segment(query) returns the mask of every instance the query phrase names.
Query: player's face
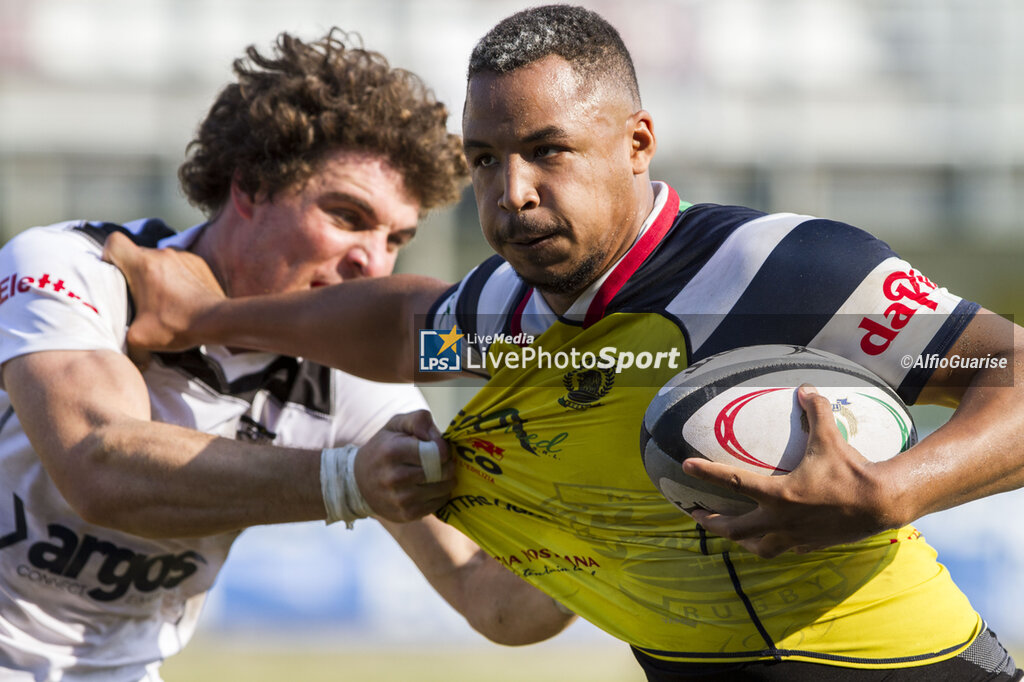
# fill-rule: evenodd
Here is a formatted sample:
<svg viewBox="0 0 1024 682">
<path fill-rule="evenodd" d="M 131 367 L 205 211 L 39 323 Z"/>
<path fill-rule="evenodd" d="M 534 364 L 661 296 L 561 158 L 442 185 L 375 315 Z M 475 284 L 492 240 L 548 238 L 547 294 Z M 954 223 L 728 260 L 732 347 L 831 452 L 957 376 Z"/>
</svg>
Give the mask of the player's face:
<svg viewBox="0 0 1024 682">
<path fill-rule="evenodd" d="M 248 206 L 249 213 L 245 232 L 234 236 L 243 237 L 244 243 L 229 245 L 235 260 L 227 269 L 226 285 L 231 296 L 299 290 L 358 278 L 388 275 L 393 270 L 398 250 L 415 236 L 420 204 L 406 191 L 403 177 L 381 156 L 361 152 L 337 151 L 326 156 L 315 175 L 303 184 L 278 193 L 270 200 L 258 198 Z"/>
<path fill-rule="evenodd" d="M 594 87 L 581 81 L 567 61 L 552 55 L 507 74 L 478 73 L 469 82 L 463 120 L 464 143 L 483 232 L 493 249 L 512 265 L 522 278 L 542 291 L 550 302 L 569 303 L 627 250 L 644 218 L 637 205 L 635 164 L 632 158 L 635 113 L 628 98 L 607 87 Z"/>
</svg>

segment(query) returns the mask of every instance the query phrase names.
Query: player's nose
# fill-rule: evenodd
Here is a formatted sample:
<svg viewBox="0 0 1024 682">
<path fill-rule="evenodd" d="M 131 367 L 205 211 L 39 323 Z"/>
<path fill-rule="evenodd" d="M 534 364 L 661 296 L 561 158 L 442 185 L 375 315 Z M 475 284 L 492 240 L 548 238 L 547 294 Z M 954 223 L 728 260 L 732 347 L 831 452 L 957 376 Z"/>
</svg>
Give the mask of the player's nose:
<svg viewBox="0 0 1024 682">
<path fill-rule="evenodd" d="M 504 165 L 502 193 L 499 199 L 499 207 L 506 211 L 513 212 L 518 212 L 535 208 L 539 205 L 539 196 L 534 181 L 533 174 L 528 164 L 518 156 L 511 156 Z"/>
<path fill-rule="evenodd" d="M 389 252 L 386 231 L 365 231 L 363 239 L 349 248 L 342 257 L 339 264 L 339 271 L 343 279 L 352 279 L 378 277 L 390 274 L 393 268 L 395 259 L 394 254 Z"/>
</svg>

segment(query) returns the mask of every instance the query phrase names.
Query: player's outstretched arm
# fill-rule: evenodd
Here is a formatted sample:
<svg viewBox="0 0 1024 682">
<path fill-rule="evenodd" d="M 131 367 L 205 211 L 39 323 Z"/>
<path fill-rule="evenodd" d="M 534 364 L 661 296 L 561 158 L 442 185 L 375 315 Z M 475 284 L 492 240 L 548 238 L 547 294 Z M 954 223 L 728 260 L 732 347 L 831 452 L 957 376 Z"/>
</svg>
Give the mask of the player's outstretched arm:
<svg viewBox="0 0 1024 682">
<path fill-rule="evenodd" d="M 423 316 L 449 285 L 427 276 L 403 275 L 361 280 L 299 292 L 242 298 L 226 298 L 203 259 L 187 252 L 138 248 L 124 235 L 114 232 L 107 240 L 103 257 L 118 266 L 126 278 L 137 311 L 127 338 L 131 345 L 156 350 L 178 350 L 208 343 L 247 348 L 302 357 L 376 381 L 413 381 L 416 364 L 414 349 L 416 316 Z"/>
<path fill-rule="evenodd" d="M 425 517 L 419 521 L 403 524 L 387 523 L 383 524 L 411 558 L 438 593 L 465 618 L 473 628 L 492 641 L 507 645 L 526 645 L 547 639 L 563 631 L 576 617 L 564 610 L 550 597 L 512 573 L 460 532 L 434 517 Z"/>
<path fill-rule="evenodd" d="M 843 440 L 833 419 L 828 401 L 814 392 L 801 391 L 800 401 L 807 414 L 810 430 L 807 454 L 795 470 L 786 476 L 763 477 L 731 466 L 690 458 L 684 465 L 685 473 L 730 488 L 754 499 L 759 507 L 736 517 L 697 510 L 693 516 L 710 532 L 736 541 L 766 559 L 790 550 L 807 551 L 858 540 L 881 531 L 906 525 L 925 515 L 990 495 L 1024 487 L 1024 443 L 1019 436 L 1024 427 L 1024 329 L 986 310 L 975 317 L 946 357 L 1006 359 L 1005 368 L 995 366 L 973 369 L 960 367 L 936 371 L 921 394 L 919 403 L 958 406 L 950 421 L 909 450 L 887 461 L 871 463 Z"/>
<path fill-rule="evenodd" d="M 216 437 L 169 424 L 150 422 L 148 391 L 138 370 L 126 356 L 113 351 L 61 351 L 36 352 L 11 359 L 3 364 L 3 383 L 22 426 L 52 479 L 73 509 L 89 522 L 148 537 L 202 536 L 261 524 L 323 519 L 327 516 L 321 468 L 322 452 L 249 443 Z M 358 451 L 356 475 L 364 496 L 373 514 L 403 522 L 436 510 L 446 500 L 454 482 L 454 466 L 443 452 L 440 481 L 427 484 L 418 454 L 418 442 L 437 434 L 427 411 L 398 415 Z"/>
</svg>

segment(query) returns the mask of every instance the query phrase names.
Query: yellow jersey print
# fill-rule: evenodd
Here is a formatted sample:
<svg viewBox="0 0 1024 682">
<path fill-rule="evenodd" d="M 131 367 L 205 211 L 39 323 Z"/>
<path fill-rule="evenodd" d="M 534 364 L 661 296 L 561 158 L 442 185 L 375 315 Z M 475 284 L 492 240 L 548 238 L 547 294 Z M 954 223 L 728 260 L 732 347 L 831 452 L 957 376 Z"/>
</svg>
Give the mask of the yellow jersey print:
<svg viewBox="0 0 1024 682">
<path fill-rule="evenodd" d="M 640 423 L 656 390 L 689 363 L 725 348 L 764 342 L 812 345 L 825 329 L 838 338 L 834 310 L 798 317 L 785 309 L 787 289 L 821 286 L 838 307 L 863 289 L 879 269 L 903 267 L 885 246 L 846 226 L 848 237 L 830 246 L 844 252 L 844 267 L 815 283 L 788 262 L 811 249 L 822 222 L 798 216 L 767 217 L 744 208 L 681 205 L 670 188 L 664 188 L 662 207 L 635 246 L 582 306 L 578 318 L 558 317 L 498 258 L 483 264 L 438 303 L 431 320 L 433 329 L 459 328 L 470 339 L 486 339 L 466 352 L 477 354 L 468 366 L 485 368 L 490 380 L 453 419 L 445 434 L 458 464 L 458 486 L 437 516 L 466 533 L 505 566 L 586 619 L 651 656 L 677 661 L 805 660 L 857 667 L 905 667 L 952 657 L 969 645 L 983 624 L 919 533 L 909 527 L 829 550 L 765 560 L 705 531 L 661 496 L 648 479 L 639 452 Z M 940 334 L 954 338 L 973 311 L 955 299 Z M 892 378 L 892 371 L 882 375 L 912 401 L 922 377 Z M 757 286 L 764 272 L 772 277 L 772 287 Z M 917 341 L 924 349 L 936 335 L 929 332 Z M 707 269 L 718 263 L 716 280 L 707 280 Z M 818 344 L 835 353 L 839 343 Z"/>
</svg>

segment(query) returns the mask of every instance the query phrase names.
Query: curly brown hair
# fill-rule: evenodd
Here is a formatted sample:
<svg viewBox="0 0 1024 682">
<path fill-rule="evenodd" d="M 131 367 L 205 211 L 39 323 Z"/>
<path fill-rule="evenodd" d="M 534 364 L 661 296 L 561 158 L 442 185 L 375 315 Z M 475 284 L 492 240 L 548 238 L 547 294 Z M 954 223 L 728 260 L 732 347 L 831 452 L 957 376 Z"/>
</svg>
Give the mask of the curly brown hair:
<svg viewBox="0 0 1024 682">
<path fill-rule="evenodd" d="M 420 202 L 421 212 L 456 200 L 469 175 L 459 136 L 446 132 L 447 109 L 413 72 L 391 67 L 383 55 L 363 48 L 360 36 L 332 28 L 323 38 L 310 44 L 284 32 L 277 37 L 274 57 L 263 56 L 253 45 L 246 49 L 246 57 L 233 61 L 237 82 L 223 88 L 188 148 L 188 157 L 177 175 L 190 202 L 210 215 L 217 213 L 227 200 L 233 178 L 251 197 L 263 192 L 269 199 L 282 190 L 303 183 L 316 173 L 320 160 L 329 152 L 340 149 L 382 154 L 403 177 L 406 190 Z"/>
</svg>

